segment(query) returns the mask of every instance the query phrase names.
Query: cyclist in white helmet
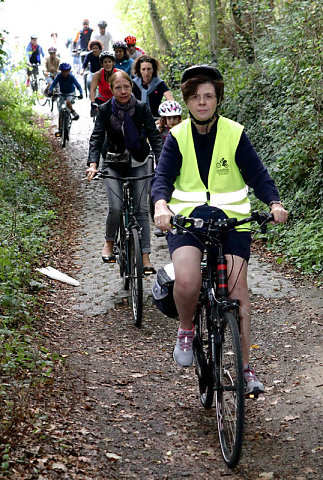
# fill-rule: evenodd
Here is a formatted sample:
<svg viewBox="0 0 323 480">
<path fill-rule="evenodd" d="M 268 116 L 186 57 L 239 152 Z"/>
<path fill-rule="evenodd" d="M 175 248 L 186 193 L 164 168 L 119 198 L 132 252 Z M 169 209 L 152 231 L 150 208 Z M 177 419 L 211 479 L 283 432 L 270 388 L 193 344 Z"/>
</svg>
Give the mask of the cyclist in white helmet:
<svg viewBox="0 0 323 480">
<path fill-rule="evenodd" d="M 112 42 L 112 37 L 110 32 L 106 30 L 107 26 L 107 22 L 104 20 L 100 20 L 98 23 L 98 31 L 94 32 L 92 35 L 91 39 L 98 40 L 102 43 L 103 47 L 103 50 L 107 51 L 110 50 L 110 45 Z"/>
<path fill-rule="evenodd" d="M 179 103 L 173 100 L 167 100 L 161 103 L 159 107 L 158 112 L 161 118 L 157 120 L 156 125 L 158 129 L 162 136 L 163 142 L 164 142 L 171 128 L 180 123 L 182 119 L 181 115 L 182 113 L 182 109 Z"/>
</svg>

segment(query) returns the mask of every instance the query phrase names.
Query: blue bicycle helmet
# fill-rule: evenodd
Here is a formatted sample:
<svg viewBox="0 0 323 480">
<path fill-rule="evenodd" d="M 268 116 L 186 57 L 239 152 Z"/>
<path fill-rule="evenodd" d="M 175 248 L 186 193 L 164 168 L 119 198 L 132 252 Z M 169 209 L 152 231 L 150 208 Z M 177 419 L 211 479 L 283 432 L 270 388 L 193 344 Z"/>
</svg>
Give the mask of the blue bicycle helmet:
<svg viewBox="0 0 323 480">
<path fill-rule="evenodd" d="M 61 63 L 59 66 L 59 70 L 62 71 L 72 70 L 71 69 L 71 65 L 67 63 Z"/>
</svg>

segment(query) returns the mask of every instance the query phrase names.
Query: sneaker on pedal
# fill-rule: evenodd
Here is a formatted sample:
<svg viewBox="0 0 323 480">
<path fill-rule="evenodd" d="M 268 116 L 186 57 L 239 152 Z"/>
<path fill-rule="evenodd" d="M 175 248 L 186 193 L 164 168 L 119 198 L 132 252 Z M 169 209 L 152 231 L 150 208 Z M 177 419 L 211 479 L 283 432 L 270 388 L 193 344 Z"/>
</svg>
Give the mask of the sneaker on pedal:
<svg viewBox="0 0 323 480">
<path fill-rule="evenodd" d="M 178 332 L 177 341 L 173 353 L 173 357 L 175 362 L 181 367 L 190 367 L 193 362 L 193 351 L 192 346 L 194 335 L 194 329 L 190 330 L 184 330 L 179 328 Z"/>
<path fill-rule="evenodd" d="M 252 369 L 248 367 L 248 368 L 244 370 L 244 374 L 245 390 L 246 395 L 253 395 L 257 396 L 262 393 L 264 392 L 264 386 L 258 379 L 255 373 Z"/>
<path fill-rule="evenodd" d="M 73 117 L 73 120 L 78 120 L 79 118 L 79 116 L 75 110 L 74 109 L 71 113 Z"/>
</svg>

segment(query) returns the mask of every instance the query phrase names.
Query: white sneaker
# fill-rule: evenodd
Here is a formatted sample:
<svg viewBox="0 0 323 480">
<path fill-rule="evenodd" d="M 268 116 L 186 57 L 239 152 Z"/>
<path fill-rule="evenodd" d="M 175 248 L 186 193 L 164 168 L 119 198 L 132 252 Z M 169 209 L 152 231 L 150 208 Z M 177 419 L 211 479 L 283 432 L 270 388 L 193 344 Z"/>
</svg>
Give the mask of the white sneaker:
<svg viewBox="0 0 323 480">
<path fill-rule="evenodd" d="M 193 363 L 193 353 L 192 344 L 194 336 L 194 329 L 190 330 L 183 330 L 179 327 L 178 332 L 177 341 L 173 353 L 173 357 L 175 362 L 181 367 L 190 367 Z"/>
<path fill-rule="evenodd" d="M 259 380 L 256 375 L 254 370 L 248 367 L 244 371 L 245 391 L 246 395 L 253 394 L 258 396 L 259 394 L 264 393 L 264 386 Z"/>
</svg>

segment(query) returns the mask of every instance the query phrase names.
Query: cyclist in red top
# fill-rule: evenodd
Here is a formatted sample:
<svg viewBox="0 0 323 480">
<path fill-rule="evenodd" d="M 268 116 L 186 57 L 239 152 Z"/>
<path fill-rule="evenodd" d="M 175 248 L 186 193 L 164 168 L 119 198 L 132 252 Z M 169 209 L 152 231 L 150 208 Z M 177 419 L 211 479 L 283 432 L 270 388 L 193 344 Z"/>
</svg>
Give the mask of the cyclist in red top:
<svg viewBox="0 0 323 480">
<path fill-rule="evenodd" d="M 110 88 L 110 79 L 113 73 L 117 71 L 114 67 L 115 63 L 115 57 L 113 52 L 103 51 L 99 57 L 102 68 L 97 72 L 93 75 L 91 84 L 90 93 L 91 106 L 93 109 L 93 103 L 99 105 L 104 103 L 110 99 L 113 95 L 113 94 Z M 97 87 L 99 89 L 97 97 L 96 95 Z"/>
</svg>

